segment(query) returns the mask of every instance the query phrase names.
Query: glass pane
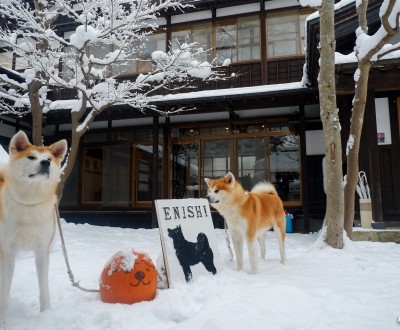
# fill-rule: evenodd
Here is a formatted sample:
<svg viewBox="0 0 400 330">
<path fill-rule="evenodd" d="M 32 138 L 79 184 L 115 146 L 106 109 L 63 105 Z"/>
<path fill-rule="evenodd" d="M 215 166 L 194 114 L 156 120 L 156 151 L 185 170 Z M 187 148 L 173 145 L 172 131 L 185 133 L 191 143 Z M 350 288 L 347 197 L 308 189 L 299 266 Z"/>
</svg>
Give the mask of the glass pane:
<svg viewBox="0 0 400 330">
<path fill-rule="evenodd" d="M 62 78 L 67 81 L 74 78 L 75 77 L 76 65 L 76 59 L 77 57 L 75 48 L 67 46 L 63 48 L 63 52 L 64 54 L 62 60 Z"/>
<path fill-rule="evenodd" d="M 229 59 L 233 62 L 237 62 L 236 45 L 237 45 L 236 40 L 236 25 L 226 25 L 220 26 L 216 28 L 216 57 L 219 63 L 222 63 L 225 59 Z"/>
<path fill-rule="evenodd" d="M 13 53 L 11 52 L 0 52 L 0 66 L 2 66 L 9 69 L 12 69 L 13 59 Z"/>
<path fill-rule="evenodd" d="M 122 60 L 123 56 L 119 56 L 113 64 L 111 64 L 111 74 L 115 76 L 115 75 L 119 75 L 119 77 L 129 76 L 137 73 L 137 66 L 136 61 L 138 57 L 135 51 L 135 47 L 132 42 L 123 47 L 123 55 L 127 57 Z M 113 51 L 120 49 L 115 44 L 112 48 Z"/>
<path fill-rule="evenodd" d="M 153 147 L 146 145 L 138 145 L 136 155 L 136 200 L 139 202 L 148 201 L 152 201 L 152 197 L 153 171 Z M 162 148 L 163 147 L 159 146 L 159 153 L 158 160 L 159 158 L 158 171 L 158 191 L 157 198 L 161 198 L 162 194 Z"/>
<path fill-rule="evenodd" d="M 237 150 L 238 172 L 238 180 L 246 190 L 251 190 L 253 186 L 257 183 L 261 181 L 268 181 L 266 174 L 266 155 L 265 138 L 254 138 L 250 139 L 237 139 Z"/>
<path fill-rule="evenodd" d="M 231 170 L 231 160 L 230 156 L 231 152 L 230 140 L 213 140 L 211 141 L 204 141 L 203 148 L 204 146 L 204 177 L 212 178 L 225 176 L 227 172 Z"/>
<path fill-rule="evenodd" d="M 84 154 L 83 171 L 83 203 L 101 203 L 102 189 L 103 165 L 103 150 L 100 148 L 91 148 L 85 150 Z"/>
<path fill-rule="evenodd" d="M 260 58 L 260 42 L 259 21 L 257 16 L 253 18 L 241 19 L 238 20 L 237 34 L 238 32 L 238 60 L 252 60 Z"/>
<path fill-rule="evenodd" d="M 129 205 L 130 161 L 130 145 L 123 145 L 119 146 L 104 146 L 104 165 L 103 180 L 104 184 L 103 189 L 103 205 Z"/>
<path fill-rule="evenodd" d="M 299 170 L 300 166 L 299 157 L 300 157 L 299 150 L 299 140 L 298 136 L 290 135 L 284 136 L 274 136 L 270 137 L 270 167 L 271 181 L 275 186 L 280 197 L 285 201 L 296 201 L 301 200 L 300 187 L 300 175 Z"/>
<path fill-rule="evenodd" d="M 268 57 L 272 57 L 292 55 L 298 54 L 297 46 L 298 42 L 299 34 L 298 27 L 299 23 L 297 14 L 293 14 L 288 16 L 274 17 L 267 17 L 267 29 Z"/>
<path fill-rule="evenodd" d="M 192 41 L 197 43 L 196 46 L 199 47 L 203 48 L 205 50 L 211 50 L 212 46 L 212 28 L 211 23 L 207 24 L 195 24 L 193 25 L 192 34 Z M 201 55 L 201 60 L 211 62 L 212 58 L 211 57 L 211 51 L 209 51 L 207 55 L 205 53 Z"/>
<path fill-rule="evenodd" d="M 171 34 L 171 41 L 172 49 L 179 49 L 180 47 L 179 45 L 186 43 L 190 43 L 190 31 L 188 28 L 187 30 L 173 31 Z"/>
<path fill-rule="evenodd" d="M 158 33 L 148 36 L 147 40 L 144 41 L 140 49 L 140 59 L 145 61 L 140 61 L 138 64 L 138 68 L 139 72 L 144 73 L 150 72 L 153 70 L 152 55 L 153 52 L 158 50 L 166 52 L 166 33 Z"/>
<path fill-rule="evenodd" d="M 172 197 L 175 198 L 199 198 L 199 149 L 197 143 L 189 143 L 187 144 L 177 144 L 173 146 L 173 153 L 172 168 L 173 174 Z"/>
<path fill-rule="evenodd" d="M 105 59 L 107 55 L 111 52 L 111 47 L 110 45 L 100 44 L 95 44 L 97 45 L 92 45 L 88 47 L 87 51 L 89 56 L 93 56 L 93 58 L 101 60 Z M 109 68 L 103 65 L 94 65 L 93 67 L 97 69 L 96 75 L 101 73 L 103 78 L 108 77 L 110 73 Z"/>
</svg>

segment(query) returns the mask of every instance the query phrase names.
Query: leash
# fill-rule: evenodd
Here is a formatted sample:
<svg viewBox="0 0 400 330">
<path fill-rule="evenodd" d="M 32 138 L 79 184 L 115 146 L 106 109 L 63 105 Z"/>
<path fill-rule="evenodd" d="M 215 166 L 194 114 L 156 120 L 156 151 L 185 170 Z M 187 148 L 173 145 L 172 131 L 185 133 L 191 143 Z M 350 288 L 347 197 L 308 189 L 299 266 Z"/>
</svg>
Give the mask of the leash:
<svg viewBox="0 0 400 330">
<path fill-rule="evenodd" d="M 55 206 L 55 212 L 61 240 L 63 253 L 65 261 L 67 268 L 67 272 L 69 276 L 72 286 L 77 288 L 85 292 L 99 292 L 99 290 L 93 289 L 87 289 L 80 286 L 79 281 L 77 282 L 75 281 L 74 276 L 71 269 L 68 258 L 65 242 L 64 238 L 61 224 L 59 211 L 57 206 L 55 203 L 54 208 Z"/>
</svg>

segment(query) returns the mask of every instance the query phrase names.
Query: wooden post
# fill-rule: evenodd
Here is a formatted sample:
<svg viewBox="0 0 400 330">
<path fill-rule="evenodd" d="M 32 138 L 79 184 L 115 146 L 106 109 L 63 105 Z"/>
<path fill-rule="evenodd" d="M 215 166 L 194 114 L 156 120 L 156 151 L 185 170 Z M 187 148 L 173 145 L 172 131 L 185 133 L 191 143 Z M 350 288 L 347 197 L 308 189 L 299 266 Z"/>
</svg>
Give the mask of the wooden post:
<svg viewBox="0 0 400 330">
<path fill-rule="evenodd" d="M 158 198 L 158 163 L 159 159 L 158 154 L 158 150 L 159 140 L 158 136 L 159 118 L 158 116 L 153 116 L 153 146 L 152 169 L 152 207 L 152 228 L 157 228 L 158 224 L 154 201 Z"/>
</svg>

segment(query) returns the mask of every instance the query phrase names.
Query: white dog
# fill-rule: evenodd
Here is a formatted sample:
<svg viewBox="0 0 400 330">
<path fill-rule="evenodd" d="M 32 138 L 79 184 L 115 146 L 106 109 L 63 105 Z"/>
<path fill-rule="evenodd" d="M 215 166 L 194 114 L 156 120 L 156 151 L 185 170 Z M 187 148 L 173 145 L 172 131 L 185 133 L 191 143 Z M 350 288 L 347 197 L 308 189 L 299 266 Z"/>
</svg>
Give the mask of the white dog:
<svg viewBox="0 0 400 330">
<path fill-rule="evenodd" d="M 58 184 L 61 172 L 61 163 L 67 151 L 67 142 L 62 140 L 47 147 L 39 147 L 31 145 L 24 131 L 20 131 L 12 138 L 9 148 L 9 160 L 8 165 L 0 167 L 0 328 L 4 327 L 5 319 L 9 298 L 15 263 L 15 259 L 18 252 L 24 250 L 30 250 L 34 252 L 40 292 L 40 310 L 43 311 L 50 308 L 50 298 L 48 282 L 49 258 L 49 249 L 55 234 L 56 222 L 54 205 L 57 201 L 55 192 Z"/>
</svg>

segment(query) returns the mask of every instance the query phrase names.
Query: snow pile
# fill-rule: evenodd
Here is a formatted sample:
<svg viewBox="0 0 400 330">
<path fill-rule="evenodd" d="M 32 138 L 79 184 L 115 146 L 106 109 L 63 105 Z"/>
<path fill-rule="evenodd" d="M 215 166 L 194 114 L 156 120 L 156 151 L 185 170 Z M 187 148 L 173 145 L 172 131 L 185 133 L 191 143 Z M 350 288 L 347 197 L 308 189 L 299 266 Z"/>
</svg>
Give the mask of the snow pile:
<svg viewBox="0 0 400 330">
<path fill-rule="evenodd" d="M 378 329 L 399 329 L 395 319 L 400 313 L 400 277 L 400 245 L 392 243 L 357 242 L 346 241 L 346 249 L 336 250 L 327 247 L 316 235 L 288 234 L 286 243 L 287 261 L 285 265 L 280 265 L 278 245 L 274 233 L 267 234 L 267 261 L 260 263 L 259 275 L 249 275 L 249 261 L 245 247 L 244 270 L 239 272 L 235 270 L 225 243 L 225 232 L 218 229 L 216 234 L 223 267 L 216 275 L 196 278 L 189 284 L 178 284 L 170 289 L 157 291 L 157 296 L 153 301 L 127 305 L 102 303 L 97 293 L 85 293 L 70 285 L 58 236 L 50 256 L 50 286 L 52 309 L 39 313 L 38 289 L 33 253 L 22 253 L 17 261 L 7 322 L 7 330 L 31 330 L 54 329 L 61 330 L 112 329 L 193 330 L 209 329 L 218 330 L 250 329 L 254 330 L 297 329 L 351 330 Z M 155 263 L 161 251 L 158 229 L 125 229 L 63 223 L 63 228 L 71 265 L 75 278 L 85 288 L 99 288 L 100 275 L 107 260 L 118 251 L 130 249 L 146 251 Z"/>
<path fill-rule="evenodd" d="M 115 254 L 107 263 L 105 267 L 111 266 L 108 272 L 108 276 L 111 276 L 114 272 L 118 270 L 122 270 L 125 272 L 129 273 L 134 267 L 137 258 L 136 254 L 134 254 L 132 249 L 129 249 L 125 251 L 120 251 Z"/>
</svg>

